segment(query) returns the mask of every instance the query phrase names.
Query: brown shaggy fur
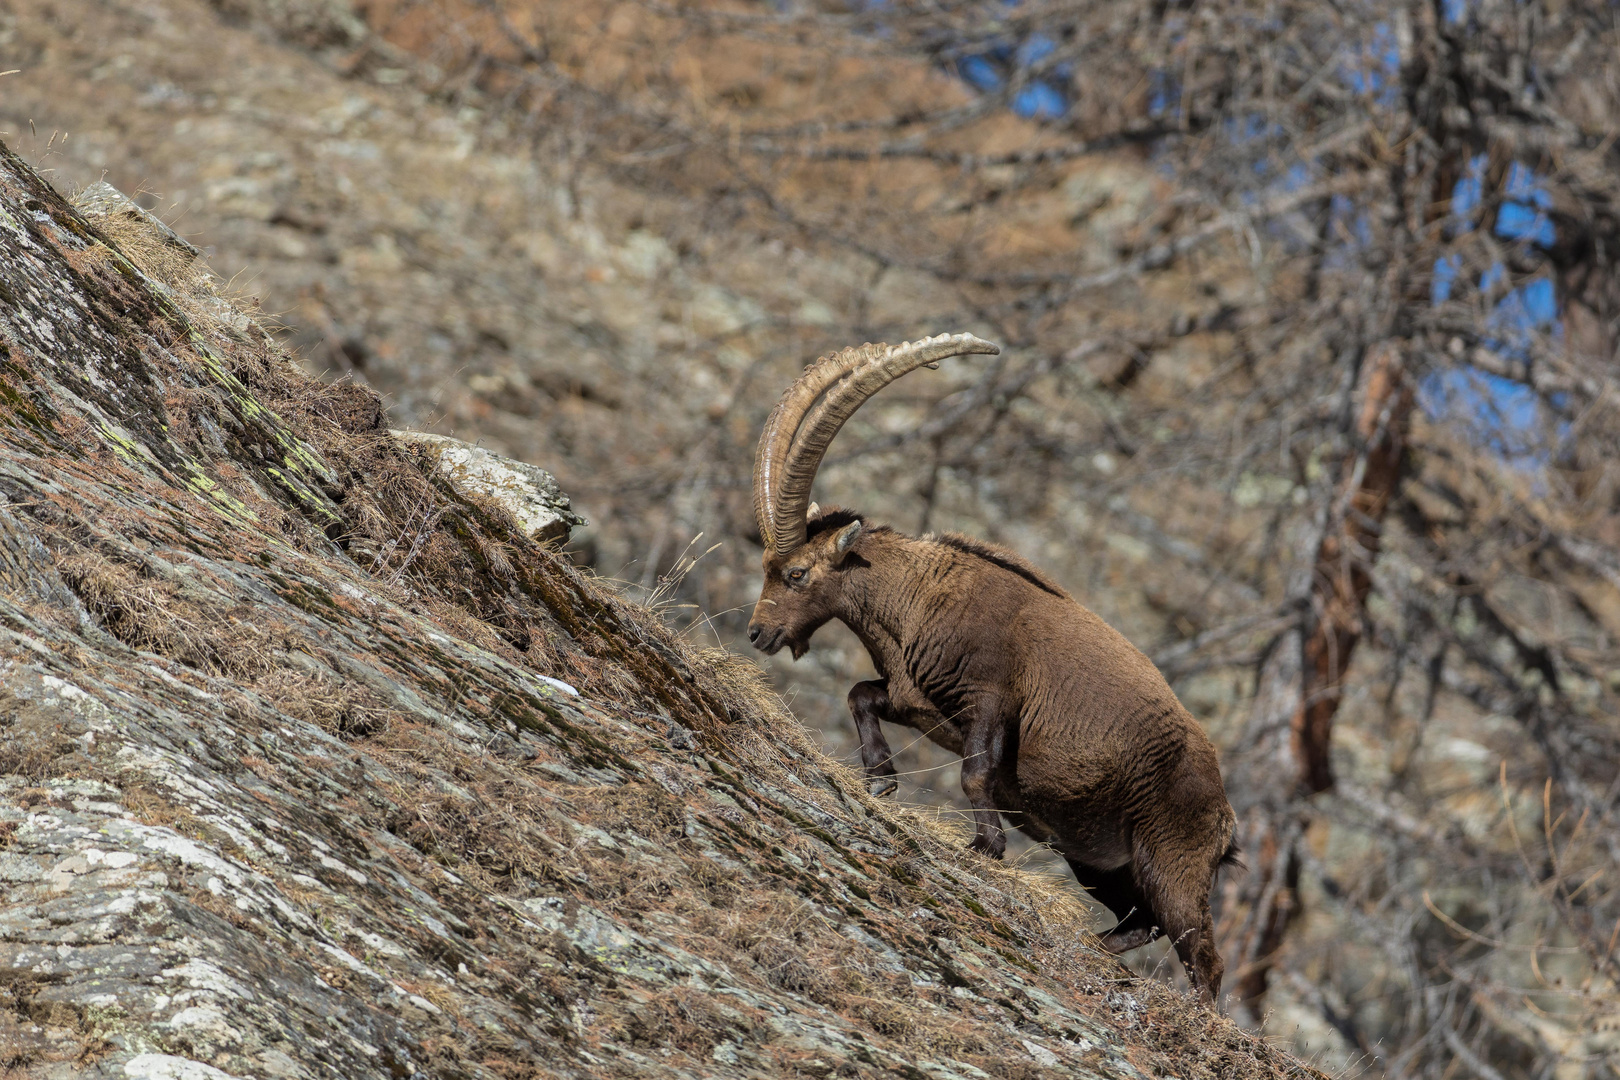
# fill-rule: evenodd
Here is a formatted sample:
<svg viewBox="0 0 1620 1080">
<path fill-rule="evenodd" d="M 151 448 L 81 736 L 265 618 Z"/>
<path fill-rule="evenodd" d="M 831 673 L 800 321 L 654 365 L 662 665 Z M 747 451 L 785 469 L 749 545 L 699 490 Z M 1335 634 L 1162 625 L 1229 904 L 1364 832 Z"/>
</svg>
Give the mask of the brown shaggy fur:
<svg viewBox="0 0 1620 1080">
<path fill-rule="evenodd" d="M 998 859 L 1006 846 L 1000 816 L 1065 855 L 1079 882 L 1120 919 L 1103 941 L 1118 953 L 1146 944 L 1160 933 L 1170 936 L 1192 983 L 1210 1004 L 1219 992 L 1223 964 L 1215 949 L 1209 897 L 1219 865 L 1233 859 L 1234 815 L 1226 798 L 1214 747 L 1147 656 L 1021 557 L 1000 547 L 957 535 L 910 537 L 841 509 L 830 509 L 810 520 L 805 543 L 786 556 L 766 552 L 764 589 L 750 624 L 750 640 L 769 653 L 788 646 L 798 658 L 819 626 L 838 618 L 860 637 L 881 677 L 855 686 L 848 696 L 873 790 L 893 790 L 894 767 L 880 720 L 911 727 L 963 758 L 962 784 L 976 817 L 973 848 Z"/>
</svg>

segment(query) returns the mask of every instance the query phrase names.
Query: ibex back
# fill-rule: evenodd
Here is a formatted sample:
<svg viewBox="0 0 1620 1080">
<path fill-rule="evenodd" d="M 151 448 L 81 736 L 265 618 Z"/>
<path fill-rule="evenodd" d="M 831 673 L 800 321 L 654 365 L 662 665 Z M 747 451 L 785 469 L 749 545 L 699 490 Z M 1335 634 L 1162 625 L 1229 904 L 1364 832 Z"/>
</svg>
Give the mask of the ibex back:
<svg viewBox="0 0 1620 1080">
<path fill-rule="evenodd" d="M 963 333 L 890 346 L 870 344 L 821 358 L 786 392 L 762 432 L 754 476 L 755 511 L 765 545 L 763 589 L 749 626 L 750 641 L 769 654 L 787 646 L 798 659 L 819 627 L 837 618 L 863 641 L 881 678 L 855 685 L 848 698 L 875 793 L 893 791 L 895 771 L 880 720 L 912 727 L 962 758 L 962 788 L 975 813 L 973 849 L 998 859 L 1006 848 L 1000 815 L 1065 856 L 1080 883 L 1119 918 L 1102 940 L 1116 954 L 1144 945 L 1162 933 L 1171 938 L 1194 988 L 1213 1005 L 1224 967 L 1215 947 L 1209 897 L 1219 865 L 1233 858 L 1234 815 L 1225 796 L 1215 749 L 1149 659 L 1018 554 L 950 533 L 912 538 L 843 509 L 817 511 L 808 500 L 812 481 L 833 435 L 866 399 L 900 375 L 951 355 L 999 352 L 997 346 Z"/>
</svg>

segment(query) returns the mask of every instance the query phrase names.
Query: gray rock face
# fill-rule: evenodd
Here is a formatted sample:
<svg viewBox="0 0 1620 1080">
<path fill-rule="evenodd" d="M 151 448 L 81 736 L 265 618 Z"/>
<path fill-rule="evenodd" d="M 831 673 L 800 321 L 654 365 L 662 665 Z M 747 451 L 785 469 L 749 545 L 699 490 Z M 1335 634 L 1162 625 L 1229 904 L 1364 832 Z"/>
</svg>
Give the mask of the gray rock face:
<svg viewBox="0 0 1620 1080">
<path fill-rule="evenodd" d="M 439 469 L 456 489 L 469 497 L 490 499 L 509 511 L 524 534 L 539 542 L 566 542 L 573 526 L 586 524 L 585 520 L 572 511 L 569 500 L 549 473 L 533 465 L 497 455 L 481 447 L 449 437 L 429 433 L 396 429 L 389 432 L 404 442 L 419 447 L 436 461 Z"/>
<path fill-rule="evenodd" d="M 0 1068 L 36 1077 L 249 1078 L 724 1076 L 1096 1077 L 1316 1075 L 1161 986 L 1136 982 L 1085 933 L 1078 909 L 1035 879 L 964 853 L 947 829 L 872 801 L 854 775 L 820 755 L 746 662 L 683 644 L 650 615 L 597 585 L 389 432 L 369 391 L 308 381 L 242 312 L 227 313 L 196 266 L 134 262 L 128 252 L 172 247 L 122 210 L 93 225 L 0 146 Z"/>
</svg>

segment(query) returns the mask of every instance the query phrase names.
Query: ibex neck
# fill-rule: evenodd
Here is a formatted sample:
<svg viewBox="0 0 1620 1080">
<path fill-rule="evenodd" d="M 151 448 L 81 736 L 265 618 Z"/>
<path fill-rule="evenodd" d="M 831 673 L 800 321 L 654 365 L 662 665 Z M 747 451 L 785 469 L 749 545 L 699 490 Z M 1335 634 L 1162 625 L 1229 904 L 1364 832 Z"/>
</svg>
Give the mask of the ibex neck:
<svg viewBox="0 0 1620 1080">
<path fill-rule="evenodd" d="M 919 607 L 931 590 L 923 587 L 926 579 L 939 577 L 938 560 L 929 558 L 928 544 L 896 532 L 868 533 L 857 545 L 847 571 L 838 617 L 862 639 L 880 670 L 890 655 L 897 656 L 900 643 L 913 635 L 926 614 Z"/>
</svg>

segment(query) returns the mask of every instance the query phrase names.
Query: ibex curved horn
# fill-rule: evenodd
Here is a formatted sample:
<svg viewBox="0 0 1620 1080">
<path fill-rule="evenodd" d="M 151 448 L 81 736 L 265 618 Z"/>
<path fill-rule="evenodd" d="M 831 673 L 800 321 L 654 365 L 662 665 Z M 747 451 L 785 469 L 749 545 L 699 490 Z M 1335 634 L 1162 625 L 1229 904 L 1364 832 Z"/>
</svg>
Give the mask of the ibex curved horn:
<svg viewBox="0 0 1620 1080">
<path fill-rule="evenodd" d="M 894 346 L 866 344 L 820 359 L 786 392 L 769 419 L 761 436 L 754 477 L 756 516 L 766 545 L 783 555 L 805 542 L 810 489 L 827 448 L 840 428 L 867 399 L 898 378 L 920 366 L 933 366 L 946 357 L 965 354 L 998 354 L 1000 347 L 970 334 L 944 334 Z M 825 390 L 826 395 L 812 411 L 811 407 Z"/>
<path fill-rule="evenodd" d="M 765 547 L 773 548 L 776 529 L 779 473 L 803 417 L 821 394 L 850 371 L 886 351 L 887 345 L 868 343 L 861 346 L 845 348 L 837 353 L 823 356 L 807 367 L 802 375 L 785 392 L 767 419 L 759 439 L 753 476 L 754 511 Z"/>
</svg>

